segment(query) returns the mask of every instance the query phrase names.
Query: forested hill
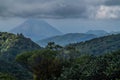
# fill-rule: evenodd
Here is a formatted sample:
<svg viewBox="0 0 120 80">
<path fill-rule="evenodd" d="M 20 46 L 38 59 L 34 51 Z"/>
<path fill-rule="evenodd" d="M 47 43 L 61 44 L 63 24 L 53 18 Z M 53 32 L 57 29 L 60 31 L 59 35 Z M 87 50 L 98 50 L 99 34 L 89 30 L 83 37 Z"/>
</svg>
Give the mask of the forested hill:
<svg viewBox="0 0 120 80">
<path fill-rule="evenodd" d="M 15 62 L 15 59 L 16 55 L 24 51 L 30 51 L 38 49 L 42 48 L 41 47 L 32 41 L 30 40 L 32 39 L 26 38 L 21 34 L 17 34 L 17 35 L 10 33 L 4 32 L 0 32 L 0 80 L 31 80 L 30 73 L 24 68 L 20 66 L 20 65 Z M 18 79 L 14 79 L 14 77 L 16 78 Z M 3 73 L 5 74 L 2 74 Z"/>
<path fill-rule="evenodd" d="M 71 46 L 74 47 L 82 53 L 86 53 L 97 54 L 101 54 L 115 51 L 119 49 L 120 49 L 120 34 L 115 34 L 117 35 L 111 35 L 98 38 L 93 39 L 85 42 L 75 43 L 77 44 L 71 44 L 67 46 Z"/>
<path fill-rule="evenodd" d="M 0 32 L 0 53 L 10 53 L 15 55 L 23 51 L 28 51 L 37 49 L 41 49 L 39 48 L 41 47 L 32 41 L 30 40 L 32 39 L 26 38 L 21 34 L 17 34 L 17 35 L 10 33 L 4 32 Z"/>
</svg>

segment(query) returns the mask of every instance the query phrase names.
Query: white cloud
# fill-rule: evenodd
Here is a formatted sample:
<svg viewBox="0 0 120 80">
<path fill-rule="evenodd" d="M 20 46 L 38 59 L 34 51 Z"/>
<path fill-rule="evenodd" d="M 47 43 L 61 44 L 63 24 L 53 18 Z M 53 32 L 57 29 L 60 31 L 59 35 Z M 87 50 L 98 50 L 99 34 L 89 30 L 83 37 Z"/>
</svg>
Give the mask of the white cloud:
<svg viewBox="0 0 120 80">
<path fill-rule="evenodd" d="M 120 18 L 120 6 L 107 6 L 101 5 L 96 12 L 95 18 L 98 19 L 116 19 Z"/>
</svg>

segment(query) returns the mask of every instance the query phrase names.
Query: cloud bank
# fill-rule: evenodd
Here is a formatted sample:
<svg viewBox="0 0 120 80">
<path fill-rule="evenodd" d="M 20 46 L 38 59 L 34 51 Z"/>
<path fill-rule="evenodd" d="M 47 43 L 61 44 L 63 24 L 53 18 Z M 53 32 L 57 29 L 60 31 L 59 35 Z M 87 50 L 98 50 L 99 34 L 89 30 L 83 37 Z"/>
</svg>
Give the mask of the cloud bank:
<svg viewBox="0 0 120 80">
<path fill-rule="evenodd" d="M 84 18 L 101 19 L 119 19 L 120 17 L 120 0 L 0 0 L 0 17 L 5 18 L 17 17 L 24 18 L 56 18 L 54 19 L 63 18 Z"/>
</svg>

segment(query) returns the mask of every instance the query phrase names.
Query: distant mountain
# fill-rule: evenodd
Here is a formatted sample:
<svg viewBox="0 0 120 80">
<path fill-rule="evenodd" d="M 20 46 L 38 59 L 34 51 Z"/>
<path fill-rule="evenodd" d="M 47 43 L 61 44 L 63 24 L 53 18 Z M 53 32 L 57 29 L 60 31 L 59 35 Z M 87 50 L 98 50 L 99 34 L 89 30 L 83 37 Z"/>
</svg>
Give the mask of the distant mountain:
<svg viewBox="0 0 120 80">
<path fill-rule="evenodd" d="M 30 38 L 35 41 L 50 37 L 58 35 L 59 35 L 63 34 L 58 30 L 53 27 L 45 21 L 43 20 L 34 19 L 30 19 L 26 21 L 22 24 L 11 30 L 10 32 L 15 33 L 21 33 L 25 35 L 25 36 Z"/>
<path fill-rule="evenodd" d="M 96 36 L 92 34 L 76 33 L 68 33 L 68 34 L 57 36 L 52 37 L 38 41 L 37 43 L 42 46 L 46 46 L 48 42 L 54 42 L 60 45 L 64 46 L 71 43 L 75 43 L 88 40 L 95 38 L 96 38 Z"/>
<path fill-rule="evenodd" d="M 85 33 L 87 34 L 93 34 L 99 36 L 97 37 L 109 35 L 109 33 L 103 30 L 90 30 Z"/>
<path fill-rule="evenodd" d="M 115 35 L 104 36 L 104 37 L 97 38 L 84 42 L 73 44 L 72 44 L 68 46 L 74 47 L 82 53 L 87 53 L 96 54 L 100 54 L 107 53 L 119 50 L 120 48 L 120 34 L 115 34 L 117 35 L 113 34 Z"/>
<path fill-rule="evenodd" d="M 109 33 L 111 34 L 120 34 L 120 31 L 113 31 L 111 32 Z"/>
</svg>

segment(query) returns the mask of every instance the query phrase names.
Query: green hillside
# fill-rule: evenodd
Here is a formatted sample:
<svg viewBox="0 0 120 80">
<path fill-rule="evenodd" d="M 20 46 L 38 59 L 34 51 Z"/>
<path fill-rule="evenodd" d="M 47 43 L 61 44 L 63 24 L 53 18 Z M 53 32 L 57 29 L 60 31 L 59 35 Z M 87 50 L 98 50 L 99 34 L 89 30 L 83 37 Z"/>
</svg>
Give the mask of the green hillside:
<svg viewBox="0 0 120 80">
<path fill-rule="evenodd" d="M 21 34 L 13 35 L 15 34 L 4 32 L 0 32 L 0 53 L 3 53 L 1 54 L 6 53 L 6 54 L 9 53 L 15 55 L 23 51 L 28 51 L 38 49 L 40 49 L 40 46 L 36 44 L 28 38 L 26 38 Z"/>
<path fill-rule="evenodd" d="M 79 43 L 68 45 L 74 47 L 82 53 L 87 53 L 96 54 L 100 54 L 112 52 L 117 50 L 120 49 L 120 34 L 116 34 L 118 35 L 111 35 L 98 38 L 97 38 L 84 42 Z"/>
<path fill-rule="evenodd" d="M 57 36 L 52 37 L 45 39 L 41 40 L 37 42 L 39 45 L 46 46 L 48 42 L 54 42 L 60 45 L 64 46 L 71 43 L 75 43 L 88 40 L 95 38 L 96 36 L 92 34 L 76 33 L 68 33 L 68 34 Z"/>
<path fill-rule="evenodd" d="M 0 80 L 118 80 L 120 79 L 119 75 L 120 71 L 119 64 L 120 66 L 120 50 L 119 52 L 120 46 L 120 34 L 115 35 L 111 35 L 93 39 L 88 41 L 78 43 L 74 44 L 71 44 L 65 47 L 62 47 L 53 43 L 49 43 L 46 47 L 41 49 L 41 47 L 32 41 L 28 38 L 26 38 L 21 34 L 14 35 L 14 34 L 4 32 L 0 32 L 0 52 L 1 50 L 0 59 Z M 92 55 L 90 54 L 101 54 L 103 55 Z M 88 53 L 89 54 L 84 54 L 84 53 Z M 108 53 L 106 54 L 102 54 L 104 53 Z"/>
<path fill-rule="evenodd" d="M 16 78 L 18 79 L 16 80 L 29 80 L 33 77 L 31 77 L 31 73 L 17 63 L 16 63 L 15 59 L 16 55 L 22 52 L 26 51 L 30 51 L 40 49 L 41 47 L 32 41 L 28 38 L 26 38 L 21 34 L 17 34 L 17 35 L 10 33 L 4 32 L 0 32 L 0 72 L 1 72 L 0 75 L 0 80 L 13 80 L 12 77 L 9 79 L 6 77 L 4 78 L 6 79 L 4 79 L 2 74 L 1 73 L 10 74 L 12 76 Z M 2 78 L 1 76 L 2 75 Z"/>
<path fill-rule="evenodd" d="M 8 74 L 0 73 L 0 80 L 18 80 L 12 76 Z"/>
</svg>

